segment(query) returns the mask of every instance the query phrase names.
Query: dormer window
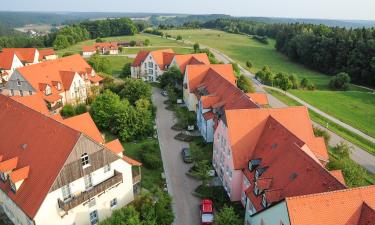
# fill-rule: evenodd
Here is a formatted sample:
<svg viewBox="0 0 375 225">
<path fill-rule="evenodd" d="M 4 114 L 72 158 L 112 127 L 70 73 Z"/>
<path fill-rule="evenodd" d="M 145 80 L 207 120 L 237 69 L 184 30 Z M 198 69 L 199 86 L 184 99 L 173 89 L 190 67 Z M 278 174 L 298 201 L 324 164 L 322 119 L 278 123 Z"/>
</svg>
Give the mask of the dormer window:
<svg viewBox="0 0 375 225">
<path fill-rule="evenodd" d="M 256 180 L 265 172 L 268 167 L 264 167 L 256 169 L 255 173 L 254 177 L 255 175 L 255 180 Z"/>
<path fill-rule="evenodd" d="M 52 94 L 51 93 L 51 87 L 48 85 L 47 85 L 45 90 L 45 94 L 48 95 Z"/>
<path fill-rule="evenodd" d="M 15 184 L 11 181 L 10 182 L 11 189 L 15 194 L 17 190 L 17 189 Z"/>
<path fill-rule="evenodd" d="M 3 182 L 5 182 L 7 179 L 7 175 L 5 173 L 1 172 L 0 173 L 0 177 Z"/>
<path fill-rule="evenodd" d="M 249 171 L 253 171 L 256 167 L 260 165 L 261 161 L 261 159 L 259 158 L 257 159 L 253 159 L 249 161 L 248 166 Z"/>
<path fill-rule="evenodd" d="M 267 201 L 265 193 L 264 193 L 262 197 L 262 204 L 263 208 L 267 208 Z"/>
<path fill-rule="evenodd" d="M 59 81 L 57 84 L 57 88 L 60 92 L 61 88 L 61 85 Z"/>
<path fill-rule="evenodd" d="M 253 191 L 254 195 L 258 196 L 260 193 L 260 191 L 256 183 L 255 183 Z"/>
<path fill-rule="evenodd" d="M 89 157 L 90 156 L 86 153 L 84 153 L 83 155 L 82 153 L 81 159 L 81 163 L 83 168 L 85 168 L 89 166 L 90 166 Z"/>
</svg>

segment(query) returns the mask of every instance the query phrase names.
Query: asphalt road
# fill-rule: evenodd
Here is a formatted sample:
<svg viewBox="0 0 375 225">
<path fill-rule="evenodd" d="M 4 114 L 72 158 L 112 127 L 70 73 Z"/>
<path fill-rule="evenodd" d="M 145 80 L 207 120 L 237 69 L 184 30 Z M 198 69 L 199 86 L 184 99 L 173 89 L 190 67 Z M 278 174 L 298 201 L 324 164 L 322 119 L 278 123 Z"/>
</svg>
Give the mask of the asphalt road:
<svg viewBox="0 0 375 225">
<path fill-rule="evenodd" d="M 200 224 L 199 215 L 199 199 L 195 197 L 191 194 L 200 183 L 197 181 L 187 176 L 186 173 L 192 165 L 183 163 L 181 155 L 181 151 L 183 147 L 188 147 L 187 143 L 179 141 L 173 138 L 179 133 L 170 128 L 175 124 L 175 118 L 173 112 L 165 109 L 166 105 L 163 103 L 167 98 L 163 97 L 160 93 L 161 90 L 157 88 L 153 88 L 153 94 L 152 98 L 153 102 L 157 108 L 156 122 L 158 134 L 158 138 L 160 146 L 162 159 L 168 187 L 168 191 L 173 199 L 173 208 L 175 215 L 174 225 L 196 225 Z"/>
</svg>

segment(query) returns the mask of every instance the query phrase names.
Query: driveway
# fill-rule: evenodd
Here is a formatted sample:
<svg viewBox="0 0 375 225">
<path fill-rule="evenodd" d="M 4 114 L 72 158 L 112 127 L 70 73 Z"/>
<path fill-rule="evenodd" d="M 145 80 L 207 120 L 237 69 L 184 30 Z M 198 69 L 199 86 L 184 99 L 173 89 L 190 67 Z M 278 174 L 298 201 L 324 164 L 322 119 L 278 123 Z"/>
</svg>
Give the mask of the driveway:
<svg viewBox="0 0 375 225">
<path fill-rule="evenodd" d="M 189 146 L 188 143 L 182 142 L 175 139 L 173 137 L 179 133 L 171 129 L 175 122 L 175 120 L 173 112 L 165 109 L 166 105 L 163 103 L 167 98 L 163 97 L 160 93 L 161 90 L 157 88 L 153 88 L 153 94 L 152 98 L 153 102 L 157 108 L 156 121 L 158 136 L 161 152 L 162 159 L 168 187 L 168 191 L 173 199 L 173 208 L 175 215 L 174 225 L 199 225 L 199 199 L 195 197 L 191 194 L 201 182 L 199 182 L 187 176 L 186 173 L 192 165 L 184 164 L 181 157 L 181 148 Z"/>
</svg>

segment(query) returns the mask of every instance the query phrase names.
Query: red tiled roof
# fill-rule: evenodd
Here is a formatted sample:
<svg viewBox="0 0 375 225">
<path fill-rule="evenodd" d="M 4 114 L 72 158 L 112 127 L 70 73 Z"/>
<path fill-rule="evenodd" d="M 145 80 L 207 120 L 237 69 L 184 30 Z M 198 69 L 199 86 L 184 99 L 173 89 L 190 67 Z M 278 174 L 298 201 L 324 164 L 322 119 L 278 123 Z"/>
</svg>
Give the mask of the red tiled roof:
<svg viewBox="0 0 375 225">
<path fill-rule="evenodd" d="M 15 183 L 22 180 L 26 179 L 28 176 L 30 168 L 30 166 L 25 166 L 25 167 L 18 169 L 12 172 L 9 176 L 10 180 L 14 183 Z"/>
<path fill-rule="evenodd" d="M 50 103 L 54 103 L 59 100 L 62 99 L 62 96 L 56 93 L 55 94 L 47 95 L 43 95 L 42 98 L 48 102 Z"/>
<path fill-rule="evenodd" d="M 79 137 L 80 133 L 19 103 L 8 97 L 0 95 L 0 105 L 2 105 L 0 112 L 0 119 L 2 123 L 0 127 L 0 135 L 3 139 L 0 142 L 0 155 L 3 155 L 3 160 L 7 160 L 18 156 L 18 160 L 16 169 L 22 168 L 26 166 L 30 166 L 30 170 L 27 178 L 16 192 L 11 191 L 9 183 L 4 183 L 0 182 L 0 187 L 5 194 L 22 210 L 31 218 L 34 218 L 45 197 L 48 193 L 54 181 L 61 169 Z"/>
<path fill-rule="evenodd" d="M 96 52 L 96 47 L 94 46 L 83 46 L 82 49 L 83 52 Z"/>
<path fill-rule="evenodd" d="M 39 61 L 43 60 L 46 56 L 56 55 L 56 52 L 52 49 L 39 49 Z"/>
<path fill-rule="evenodd" d="M 4 48 L 3 47 L 2 52 L 11 52 L 17 55 L 22 62 L 30 63 L 34 62 L 35 54 L 36 56 L 36 51 L 39 51 L 35 48 Z"/>
<path fill-rule="evenodd" d="M 12 96 L 11 98 L 23 104 L 28 107 L 45 115 L 49 115 L 50 113 L 46 105 L 46 103 L 43 99 L 41 95 L 39 93 L 29 96 L 22 96 L 24 97 L 18 96 Z"/>
<path fill-rule="evenodd" d="M 286 198 L 286 202 L 288 210 L 291 225 L 309 225 L 313 224 L 336 225 L 373 225 L 375 222 L 375 185 L 370 186 L 322 193 Z"/>
<path fill-rule="evenodd" d="M 72 83 L 76 72 L 74 71 L 59 71 L 63 87 L 68 90 L 71 86 Z"/>
<path fill-rule="evenodd" d="M 0 171 L 3 172 L 7 172 L 12 170 L 16 168 L 17 166 L 18 158 L 17 156 L 12 158 L 11 158 L 4 161 L 0 162 Z M 2 156 L 4 157 L 3 154 Z"/>
<path fill-rule="evenodd" d="M 122 159 L 126 162 L 133 166 L 142 166 L 142 163 L 139 162 L 133 159 L 126 156 L 122 156 L 124 157 Z"/>
<path fill-rule="evenodd" d="M 174 56 L 175 56 L 175 52 L 171 49 L 161 49 L 163 50 L 159 50 L 151 51 L 150 53 L 155 61 L 158 65 L 161 70 L 164 70 L 165 68 L 165 66 L 170 65 L 172 61 Z"/>
<path fill-rule="evenodd" d="M 107 142 L 105 145 L 106 147 L 116 154 L 122 153 L 124 150 L 124 149 L 121 143 L 118 139 L 116 139 L 110 142 Z"/>
<path fill-rule="evenodd" d="M 345 189 L 346 187 L 326 170 L 320 163 L 316 161 L 307 154 L 301 148 L 305 143 L 287 129 L 280 123 L 270 116 L 266 122 L 263 130 L 254 150 L 249 159 L 261 159 L 260 165 L 256 168 L 266 168 L 259 178 L 272 178 L 272 182 L 267 183 L 267 185 L 262 184 L 264 188 L 268 185 L 266 195 L 269 204 L 275 203 L 287 197 L 324 192 L 334 190 Z M 261 204 L 262 196 L 255 196 L 253 192 L 249 192 L 248 195 L 257 211 L 263 209 Z M 243 170 L 248 178 L 251 179 L 255 177 L 255 170 L 250 172 L 247 167 Z M 279 191 L 273 192 L 275 190 Z"/>
<path fill-rule="evenodd" d="M 5 70 L 9 70 L 12 68 L 13 60 L 14 56 L 15 58 L 15 54 L 16 53 L 8 51 L 10 52 L 0 52 L 0 68 Z"/>
<path fill-rule="evenodd" d="M 234 166 L 237 170 L 246 167 L 248 161 L 253 153 L 267 121 L 269 117 L 272 117 L 289 130 L 308 146 L 302 147 L 307 153 L 312 152 L 311 156 L 317 161 L 322 160 L 328 160 L 328 154 L 326 148 L 316 144 L 317 142 L 321 142 L 321 139 L 314 136 L 311 121 L 308 114 L 307 108 L 303 106 L 296 107 L 292 107 L 276 109 L 269 108 L 253 109 L 227 110 L 225 112 L 225 122 L 228 129 L 228 136 L 231 146 Z"/>
<path fill-rule="evenodd" d="M 247 95 L 256 103 L 260 105 L 267 105 L 269 104 L 268 100 L 267 95 L 266 93 L 248 93 Z"/>
<path fill-rule="evenodd" d="M 339 181 L 343 184 L 346 185 L 345 180 L 343 174 L 341 170 L 332 170 L 334 171 L 330 171 L 331 175 L 333 176 Z"/>
<path fill-rule="evenodd" d="M 100 82 L 104 80 L 105 79 L 97 74 L 94 76 L 90 76 L 89 74 L 88 78 L 92 83 L 96 83 Z"/>
<path fill-rule="evenodd" d="M 68 126 L 76 130 L 85 134 L 94 140 L 99 143 L 104 143 L 104 140 L 89 113 L 86 113 L 79 115 L 65 119 L 61 122 Z"/>
<path fill-rule="evenodd" d="M 133 63 L 132 62 L 132 67 L 137 67 L 141 66 L 141 64 L 146 58 L 150 52 L 149 51 L 141 50 L 143 51 L 139 51 Z"/>
<path fill-rule="evenodd" d="M 191 54 L 177 55 L 176 54 L 174 58 L 179 67 L 180 70 L 183 75 L 184 73 L 187 65 L 197 65 L 204 64 L 209 65 L 210 63 L 210 62 L 206 53 L 198 53 L 194 54 Z"/>
</svg>

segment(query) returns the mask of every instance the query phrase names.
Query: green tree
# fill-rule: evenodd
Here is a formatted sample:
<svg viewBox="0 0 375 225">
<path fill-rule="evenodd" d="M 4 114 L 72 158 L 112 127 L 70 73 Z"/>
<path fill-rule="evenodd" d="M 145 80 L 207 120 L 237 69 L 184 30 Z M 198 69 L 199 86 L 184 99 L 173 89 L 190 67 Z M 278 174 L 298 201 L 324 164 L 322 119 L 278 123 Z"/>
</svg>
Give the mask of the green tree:
<svg viewBox="0 0 375 225">
<path fill-rule="evenodd" d="M 196 52 L 197 54 L 200 50 L 200 46 L 199 43 L 195 43 L 193 46 L 195 54 Z"/>
<path fill-rule="evenodd" d="M 144 44 L 145 46 L 149 46 L 151 43 L 149 39 L 145 39 Z"/>
<path fill-rule="evenodd" d="M 121 74 L 122 79 L 123 78 L 127 78 L 130 77 L 131 73 L 131 63 L 126 63 L 123 67 Z"/>
<path fill-rule="evenodd" d="M 79 115 L 87 112 L 87 106 L 85 104 L 81 103 L 81 104 L 76 105 L 74 108 L 75 115 Z"/>
<path fill-rule="evenodd" d="M 271 70 L 268 66 L 265 66 L 261 69 L 263 70 L 258 71 L 255 75 L 256 79 L 258 79 L 263 83 L 268 85 L 272 85 L 274 81 L 274 76 Z"/>
<path fill-rule="evenodd" d="M 181 35 L 177 35 L 176 40 L 182 40 L 182 36 Z"/>
<path fill-rule="evenodd" d="M 304 88 L 302 89 L 307 88 L 308 84 L 310 83 L 308 79 L 304 78 L 303 78 L 300 83 L 301 88 Z"/>
<path fill-rule="evenodd" d="M 212 169 L 208 160 L 202 160 L 200 161 L 195 162 L 194 169 L 192 172 L 192 175 L 202 181 L 202 184 L 206 187 L 210 178 L 209 171 Z"/>
<path fill-rule="evenodd" d="M 67 117 L 71 117 L 75 115 L 75 112 L 74 108 L 71 104 L 67 104 L 65 105 L 64 105 L 60 113 L 62 115 L 60 116 Z"/>
<path fill-rule="evenodd" d="M 89 58 L 88 62 L 93 68 L 96 72 L 103 72 L 109 74 L 112 72 L 111 65 L 110 61 L 105 57 L 102 57 L 98 54 L 94 54 Z"/>
<path fill-rule="evenodd" d="M 215 214 L 214 219 L 214 224 L 217 225 L 239 225 L 243 224 L 243 222 L 235 212 L 233 208 L 225 205 L 224 206 L 219 212 Z"/>
<path fill-rule="evenodd" d="M 350 80 L 350 76 L 346 73 L 342 72 L 340 73 L 339 73 L 331 79 L 329 84 L 330 88 L 340 90 L 348 90 L 349 88 Z"/>
<path fill-rule="evenodd" d="M 99 38 L 98 38 L 94 41 L 97 43 L 103 43 L 104 42 L 103 39 Z"/>
<path fill-rule="evenodd" d="M 285 92 L 291 88 L 293 84 L 292 83 L 289 79 L 287 75 L 282 73 L 279 73 L 275 76 L 274 81 L 274 85 L 280 88 L 284 91 L 285 91 Z"/>
<path fill-rule="evenodd" d="M 123 53 L 124 49 L 122 46 L 119 46 L 118 49 L 120 53 Z"/>
<path fill-rule="evenodd" d="M 141 222 L 139 213 L 137 212 L 133 206 L 130 205 L 114 211 L 110 217 L 101 222 L 100 221 L 100 225 L 142 225 L 142 222 Z"/>
<path fill-rule="evenodd" d="M 70 44 L 68 40 L 68 37 L 64 35 L 57 35 L 53 43 L 53 46 L 55 50 L 58 50 L 66 48 L 69 46 L 70 46 Z"/>
<path fill-rule="evenodd" d="M 109 129 L 114 125 L 113 122 L 113 116 L 118 109 L 121 105 L 121 102 L 120 97 L 109 90 L 105 90 L 102 94 L 97 97 L 91 105 L 91 112 L 94 122 L 95 120 L 96 125 L 103 129 L 111 130 Z"/>
<path fill-rule="evenodd" d="M 237 87 L 239 88 L 246 93 L 251 93 L 255 92 L 255 89 L 252 82 L 249 78 L 244 76 L 244 75 L 241 74 L 237 80 Z"/>
<path fill-rule="evenodd" d="M 174 87 L 175 86 L 182 86 L 183 79 L 183 75 L 181 73 L 179 68 L 175 66 L 172 66 L 162 75 L 158 78 L 160 83 L 160 85 L 163 89 L 170 85 Z"/>
<path fill-rule="evenodd" d="M 249 60 L 247 61 L 246 62 L 246 66 L 250 69 L 251 69 L 253 65 L 251 61 Z"/>
<path fill-rule="evenodd" d="M 232 63 L 232 67 L 234 71 L 237 78 L 241 76 L 242 75 L 241 72 L 239 65 L 236 63 Z"/>
<path fill-rule="evenodd" d="M 291 89 L 292 88 L 293 89 L 298 89 L 299 83 L 297 76 L 293 74 L 289 75 L 289 80 L 291 81 L 292 85 Z"/>
<path fill-rule="evenodd" d="M 132 48 L 133 47 L 136 46 L 136 41 L 135 40 L 131 40 L 129 44 Z"/>
<path fill-rule="evenodd" d="M 70 52 L 66 52 L 62 55 L 62 57 L 71 56 L 69 55 L 73 55 L 76 53 Z"/>
<path fill-rule="evenodd" d="M 119 94 L 121 98 L 125 98 L 126 99 L 133 105 L 134 105 L 136 101 L 143 98 L 144 99 L 151 99 L 152 92 L 151 87 L 149 84 L 139 79 L 126 78 L 122 89 Z"/>
</svg>

